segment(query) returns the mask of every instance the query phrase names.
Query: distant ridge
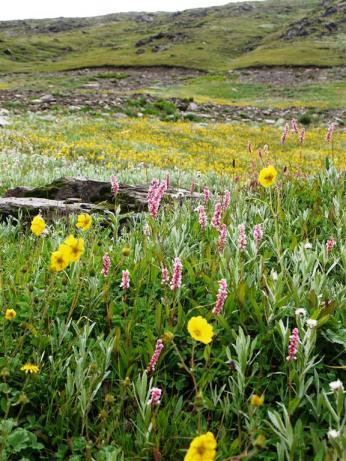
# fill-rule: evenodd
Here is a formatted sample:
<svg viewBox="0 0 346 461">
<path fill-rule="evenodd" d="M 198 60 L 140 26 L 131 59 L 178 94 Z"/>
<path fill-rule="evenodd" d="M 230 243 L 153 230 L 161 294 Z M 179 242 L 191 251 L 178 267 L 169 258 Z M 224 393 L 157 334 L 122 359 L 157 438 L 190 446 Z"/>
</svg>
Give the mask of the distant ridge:
<svg viewBox="0 0 346 461">
<path fill-rule="evenodd" d="M 342 65 L 346 63 L 346 0 L 268 0 L 263 2 L 252 2 L 232 3 L 223 6 L 200 8 L 173 13 L 121 13 L 89 18 L 65 18 L 11 21 L 0 21 L 0 72 L 55 71 L 98 66 L 151 66 L 155 65 L 178 66 L 215 71 L 254 66 L 288 65 L 297 66 L 325 66 Z"/>
</svg>

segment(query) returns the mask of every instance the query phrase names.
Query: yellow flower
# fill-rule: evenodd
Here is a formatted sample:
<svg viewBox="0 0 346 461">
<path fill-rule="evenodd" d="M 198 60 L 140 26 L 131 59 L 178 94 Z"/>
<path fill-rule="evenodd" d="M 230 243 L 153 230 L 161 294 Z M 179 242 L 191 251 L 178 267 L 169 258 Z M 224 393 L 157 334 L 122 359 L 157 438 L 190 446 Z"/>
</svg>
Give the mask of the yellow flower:
<svg viewBox="0 0 346 461">
<path fill-rule="evenodd" d="M 217 443 L 214 435 L 210 432 L 197 437 L 192 441 L 188 450 L 185 456 L 184 461 L 214 461 L 216 455 L 216 451 Z"/>
<path fill-rule="evenodd" d="M 36 236 L 40 236 L 42 234 L 46 227 L 46 224 L 43 218 L 39 215 L 38 215 L 34 217 L 31 223 L 31 230 Z"/>
<path fill-rule="evenodd" d="M 26 374 L 30 373 L 31 374 L 37 374 L 39 372 L 39 368 L 38 366 L 31 363 L 26 363 L 25 365 L 21 367 L 21 371 L 25 371 Z"/>
<path fill-rule="evenodd" d="M 16 316 L 17 315 L 15 310 L 13 309 L 6 309 L 5 314 L 5 319 L 8 320 L 13 320 Z"/>
<path fill-rule="evenodd" d="M 276 169 L 272 166 L 268 166 L 268 167 L 262 169 L 259 174 L 258 179 L 259 183 L 265 188 L 269 187 L 274 184 L 276 179 L 277 173 Z"/>
<path fill-rule="evenodd" d="M 74 236 L 70 235 L 64 242 L 60 248 L 60 249 L 64 250 L 65 248 L 69 253 L 70 257 L 70 261 L 77 262 L 80 258 L 84 251 L 84 240 L 81 238 L 76 239 Z"/>
<path fill-rule="evenodd" d="M 67 245 L 61 245 L 58 251 L 53 252 L 51 256 L 51 269 L 58 272 L 64 270 L 68 265 L 70 261 L 70 250 L 65 246 Z"/>
<path fill-rule="evenodd" d="M 213 328 L 207 321 L 207 320 L 200 316 L 196 316 L 198 317 L 193 317 L 189 320 L 187 328 L 192 338 L 205 344 L 209 344 L 212 340 L 213 334 Z"/>
<path fill-rule="evenodd" d="M 84 214 L 82 214 L 78 215 L 78 217 L 76 227 L 82 229 L 83 231 L 87 231 L 90 227 L 92 223 L 92 216 L 86 213 Z"/>
<path fill-rule="evenodd" d="M 254 393 L 251 397 L 251 405 L 255 406 L 256 407 L 262 406 L 264 402 L 264 397 L 263 393 L 262 396 L 259 396 L 255 394 Z"/>
</svg>

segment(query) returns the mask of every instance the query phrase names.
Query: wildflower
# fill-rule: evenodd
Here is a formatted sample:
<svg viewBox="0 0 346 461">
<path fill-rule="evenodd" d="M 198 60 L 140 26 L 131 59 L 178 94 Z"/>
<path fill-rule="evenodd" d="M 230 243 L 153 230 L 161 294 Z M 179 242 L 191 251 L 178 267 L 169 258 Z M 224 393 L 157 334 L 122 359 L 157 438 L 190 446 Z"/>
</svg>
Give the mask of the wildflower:
<svg viewBox="0 0 346 461">
<path fill-rule="evenodd" d="M 332 238 L 331 238 L 327 241 L 326 246 L 326 250 L 328 254 L 331 252 L 335 245 L 335 240 Z"/>
<path fill-rule="evenodd" d="M 120 285 L 120 287 L 126 290 L 130 288 L 130 275 L 128 270 L 124 270 L 123 272 L 122 270 L 122 281 Z"/>
<path fill-rule="evenodd" d="M 169 272 L 167 267 L 163 266 L 161 269 L 162 279 L 162 284 L 164 285 L 168 285 L 169 283 Z"/>
<path fill-rule="evenodd" d="M 174 335 L 173 333 L 169 331 L 165 331 L 163 335 L 163 339 L 164 343 L 169 343 L 174 340 Z"/>
<path fill-rule="evenodd" d="M 70 262 L 70 251 L 65 245 L 61 245 L 59 249 L 51 254 L 51 269 L 57 272 L 64 270 L 69 264 Z"/>
<path fill-rule="evenodd" d="M 149 188 L 148 193 L 148 208 L 149 212 L 153 218 L 157 217 L 159 207 L 163 196 L 166 189 L 166 184 L 164 183 L 160 183 L 158 179 L 153 179 Z"/>
<path fill-rule="evenodd" d="M 216 303 L 213 312 L 215 315 L 219 315 L 224 305 L 225 301 L 226 300 L 228 291 L 227 290 L 227 282 L 225 279 L 221 279 L 218 283 L 219 283 L 219 288 Z"/>
<path fill-rule="evenodd" d="M 165 183 L 165 187 L 167 191 L 170 187 L 170 177 L 169 172 L 166 176 Z"/>
<path fill-rule="evenodd" d="M 150 237 L 150 227 L 148 223 L 147 222 L 144 224 L 143 231 L 144 235 L 148 238 Z"/>
<path fill-rule="evenodd" d="M 103 267 L 101 273 L 104 277 L 108 277 L 111 265 L 111 261 L 108 253 L 104 253 L 106 254 L 103 257 Z"/>
<path fill-rule="evenodd" d="M 252 152 L 252 145 L 250 141 L 249 140 L 247 147 L 248 153 L 251 154 Z"/>
<path fill-rule="evenodd" d="M 187 328 L 192 338 L 205 344 L 210 343 L 214 334 L 213 331 L 213 327 L 208 323 L 206 319 L 200 316 L 196 316 L 198 317 L 193 317 L 189 320 Z"/>
<path fill-rule="evenodd" d="M 46 228 L 46 224 L 43 218 L 39 215 L 38 215 L 34 217 L 31 223 L 31 231 L 35 234 L 33 235 L 39 236 L 43 233 Z"/>
<path fill-rule="evenodd" d="M 204 231 L 207 227 L 208 223 L 208 219 L 205 211 L 205 207 L 203 205 L 199 205 L 196 210 L 198 213 L 199 219 L 199 223 L 201 226 Z"/>
<path fill-rule="evenodd" d="M 272 271 L 271 276 L 273 281 L 277 281 L 278 279 L 278 275 L 276 271 Z"/>
<path fill-rule="evenodd" d="M 253 394 L 251 397 L 251 398 L 250 402 L 252 406 L 259 407 L 263 405 L 264 401 L 264 395 L 258 396 L 257 394 Z"/>
<path fill-rule="evenodd" d="M 220 252 L 223 252 L 227 235 L 227 228 L 226 224 L 222 224 L 220 227 L 219 231 L 218 248 Z"/>
<path fill-rule="evenodd" d="M 210 192 L 208 188 L 206 187 L 204 187 L 203 191 L 205 204 L 209 201 L 210 197 Z"/>
<path fill-rule="evenodd" d="M 267 144 L 266 143 L 263 147 L 263 148 L 265 155 L 268 155 L 269 152 L 269 148 Z"/>
<path fill-rule="evenodd" d="M 5 319 L 10 321 L 14 319 L 15 318 L 17 314 L 15 310 L 13 309 L 6 309 L 5 314 Z"/>
<path fill-rule="evenodd" d="M 216 456 L 216 452 L 217 444 L 216 440 L 214 436 L 210 431 L 205 434 L 201 435 L 194 438 L 190 444 L 190 446 L 184 458 L 184 461 L 214 461 Z"/>
<path fill-rule="evenodd" d="M 146 370 L 147 372 L 148 373 L 152 373 L 155 369 L 157 363 L 162 350 L 164 347 L 163 343 L 161 339 L 158 339 L 156 343 L 155 350 L 152 356 L 148 366 Z"/>
<path fill-rule="evenodd" d="M 173 274 L 170 285 L 171 290 L 174 291 L 179 288 L 181 287 L 182 281 L 182 271 L 183 267 L 181 261 L 179 257 L 175 257 L 173 263 Z"/>
<path fill-rule="evenodd" d="M 305 243 L 304 248 L 307 249 L 311 249 L 312 248 L 312 244 L 310 242 L 306 242 L 308 243 Z"/>
<path fill-rule="evenodd" d="M 327 434 L 328 438 L 328 439 L 332 440 L 336 439 L 340 437 L 340 431 L 334 430 L 335 429 L 330 429 Z"/>
<path fill-rule="evenodd" d="M 295 310 L 295 315 L 301 317 L 305 317 L 307 313 L 305 309 L 303 308 L 299 308 Z"/>
<path fill-rule="evenodd" d="M 31 374 L 37 374 L 39 372 L 39 368 L 38 366 L 31 363 L 27 363 L 21 367 L 21 371 L 25 371 L 26 374 L 30 373 Z"/>
<path fill-rule="evenodd" d="M 111 187 L 114 194 L 115 197 L 118 194 L 119 190 L 119 184 L 115 176 L 113 174 L 110 179 L 111 183 Z"/>
<path fill-rule="evenodd" d="M 335 124 L 333 123 L 331 123 L 328 127 L 326 135 L 326 141 L 329 143 L 331 143 L 334 130 L 335 130 Z"/>
<path fill-rule="evenodd" d="M 254 227 L 254 229 L 253 234 L 255 239 L 257 243 L 260 243 L 263 237 L 263 231 L 261 225 L 262 224 L 256 224 Z"/>
<path fill-rule="evenodd" d="M 258 178 L 259 183 L 264 187 L 266 188 L 272 186 L 275 182 L 277 174 L 276 170 L 273 166 L 269 166 L 264 168 L 260 171 Z"/>
<path fill-rule="evenodd" d="M 332 391 L 343 391 L 344 389 L 343 384 L 338 378 L 338 380 L 331 382 L 330 382 L 329 386 Z"/>
<path fill-rule="evenodd" d="M 128 247 L 123 247 L 122 250 L 122 254 L 124 257 L 128 257 L 130 255 L 131 251 L 132 250 Z"/>
<path fill-rule="evenodd" d="M 318 322 L 317 321 L 317 320 L 312 319 L 308 319 L 306 322 L 307 326 L 312 329 L 314 329 L 316 327 Z"/>
<path fill-rule="evenodd" d="M 84 251 L 84 240 L 81 238 L 76 239 L 74 236 L 70 235 L 64 242 L 62 246 L 67 248 L 65 249 L 70 252 L 69 258 L 70 256 L 70 261 L 77 262 L 80 258 Z"/>
<path fill-rule="evenodd" d="M 88 213 L 85 213 L 78 215 L 76 227 L 82 229 L 80 230 L 86 231 L 91 227 L 92 221 L 92 217 Z"/>
<path fill-rule="evenodd" d="M 297 135 L 298 133 L 298 127 L 297 120 L 293 118 L 291 121 L 291 127 L 292 131 L 296 133 Z"/>
<path fill-rule="evenodd" d="M 260 147 L 258 150 L 258 156 L 261 160 L 262 158 L 262 150 Z"/>
<path fill-rule="evenodd" d="M 155 387 L 151 389 L 150 394 L 150 398 L 147 403 L 148 405 L 155 406 L 159 406 L 162 392 L 163 391 L 159 388 L 157 388 Z"/>
<path fill-rule="evenodd" d="M 220 202 L 216 203 L 213 217 L 211 222 L 213 227 L 217 229 L 219 229 L 219 228 L 221 224 L 221 220 L 222 206 Z"/>
<path fill-rule="evenodd" d="M 238 226 L 238 234 L 239 232 L 238 241 L 239 248 L 242 252 L 246 247 L 246 242 L 247 244 L 245 230 L 245 226 L 243 223 Z"/>
<path fill-rule="evenodd" d="M 229 190 L 225 190 L 223 195 L 222 204 L 222 211 L 224 212 L 229 208 L 231 197 L 230 191 Z"/>
<path fill-rule="evenodd" d="M 300 134 L 299 139 L 300 143 L 303 144 L 305 139 L 305 128 L 303 127 Z"/>
<path fill-rule="evenodd" d="M 290 337 L 290 342 L 288 348 L 288 353 L 287 360 L 290 361 L 296 360 L 296 356 L 298 348 L 299 337 L 299 333 L 298 328 L 294 328 L 291 336 Z"/>
<path fill-rule="evenodd" d="M 285 142 L 289 132 L 289 127 L 288 123 L 286 123 L 284 129 L 284 130 L 281 137 L 281 143 L 282 145 L 286 143 Z"/>
</svg>

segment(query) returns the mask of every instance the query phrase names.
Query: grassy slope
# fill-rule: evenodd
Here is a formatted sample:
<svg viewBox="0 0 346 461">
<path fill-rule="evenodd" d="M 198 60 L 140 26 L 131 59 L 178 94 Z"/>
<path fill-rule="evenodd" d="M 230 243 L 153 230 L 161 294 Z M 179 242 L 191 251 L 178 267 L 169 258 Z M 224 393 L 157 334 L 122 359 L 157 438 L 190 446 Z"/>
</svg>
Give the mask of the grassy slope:
<svg viewBox="0 0 346 461">
<path fill-rule="evenodd" d="M 64 20 L 64 24 L 70 26 L 70 30 L 52 33 L 49 28 L 57 24 L 60 20 L 20 21 L 0 24 L 0 71 L 7 72 L 34 71 L 53 71 L 90 66 L 111 65 L 173 65 L 212 70 L 225 70 L 231 67 L 246 67 L 254 65 L 272 65 L 276 64 L 297 65 L 337 65 L 343 63 L 344 34 L 341 25 L 337 33 L 322 36 L 316 31 L 307 37 L 286 41 L 280 38 L 290 26 L 305 17 L 319 18 L 322 11 L 318 0 L 303 1 L 289 0 L 276 1 L 268 0 L 261 3 L 252 3 L 252 10 L 244 11 L 241 4 L 231 4 L 221 7 L 185 11 L 178 15 L 160 13 L 150 16 L 153 20 L 142 14 L 114 15 L 90 19 Z M 164 38 L 153 42 L 143 47 L 145 53 L 137 55 L 135 42 L 159 32 L 184 33 L 184 39 L 173 42 Z M 165 50 L 153 54 L 152 49 L 154 45 L 168 46 Z M 4 53 L 6 49 L 11 49 L 11 57 Z M 332 0 L 333 4 L 341 0 Z M 331 16 L 330 21 L 338 17 Z"/>
</svg>

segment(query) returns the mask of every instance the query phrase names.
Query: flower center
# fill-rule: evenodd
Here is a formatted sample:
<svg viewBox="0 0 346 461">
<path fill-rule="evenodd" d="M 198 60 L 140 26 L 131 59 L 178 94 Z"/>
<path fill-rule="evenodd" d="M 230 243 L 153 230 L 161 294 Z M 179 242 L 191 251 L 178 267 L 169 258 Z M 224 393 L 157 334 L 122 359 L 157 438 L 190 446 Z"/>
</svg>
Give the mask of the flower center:
<svg viewBox="0 0 346 461">
<path fill-rule="evenodd" d="M 268 181 L 271 181 L 273 179 L 273 175 L 269 175 L 271 174 L 267 175 L 266 175 L 264 179 Z"/>
<path fill-rule="evenodd" d="M 197 336 L 201 336 L 201 330 L 197 328 L 194 330 L 195 335 Z"/>
<path fill-rule="evenodd" d="M 205 452 L 205 447 L 203 446 L 199 446 L 197 449 L 197 451 L 199 455 L 203 455 Z"/>
</svg>

